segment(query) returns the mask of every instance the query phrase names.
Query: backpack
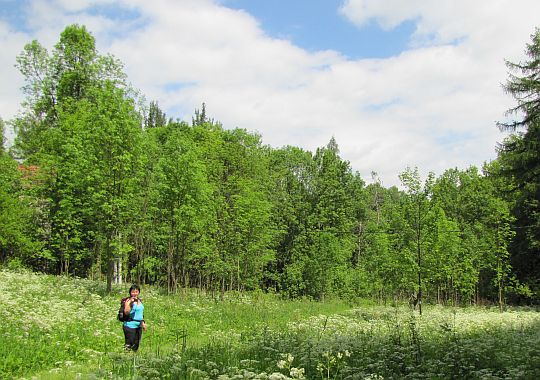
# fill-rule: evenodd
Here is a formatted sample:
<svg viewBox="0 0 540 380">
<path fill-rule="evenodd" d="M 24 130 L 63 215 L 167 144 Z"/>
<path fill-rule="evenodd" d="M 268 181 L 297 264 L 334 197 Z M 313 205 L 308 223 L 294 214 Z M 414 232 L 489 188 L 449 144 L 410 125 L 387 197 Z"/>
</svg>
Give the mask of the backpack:
<svg viewBox="0 0 540 380">
<path fill-rule="evenodd" d="M 129 298 L 128 296 L 127 298 L 123 298 L 121 301 L 119 310 L 118 311 L 117 319 L 122 322 L 126 322 L 131 320 L 130 313 L 126 314 L 124 312 L 124 308 L 126 300 L 130 299 Z"/>
</svg>

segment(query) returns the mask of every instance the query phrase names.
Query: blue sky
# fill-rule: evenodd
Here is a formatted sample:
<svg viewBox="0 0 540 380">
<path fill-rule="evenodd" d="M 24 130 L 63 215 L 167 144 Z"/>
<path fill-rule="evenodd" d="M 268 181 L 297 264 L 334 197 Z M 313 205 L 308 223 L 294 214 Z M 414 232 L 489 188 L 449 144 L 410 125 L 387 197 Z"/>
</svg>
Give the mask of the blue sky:
<svg viewBox="0 0 540 380">
<path fill-rule="evenodd" d="M 335 50 L 351 59 L 366 58 L 384 58 L 398 54 L 406 49 L 415 27 L 413 21 L 407 21 L 390 30 L 383 30 L 380 25 L 375 22 L 370 22 L 359 28 L 338 11 L 344 1 L 338 0 L 274 0 L 270 1 L 260 0 L 224 0 L 223 4 L 232 8 L 244 10 L 254 16 L 260 23 L 264 31 L 274 38 L 282 38 L 291 40 L 295 44 L 310 51 L 314 51 L 330 49 Z"/>
<path fill-rule="evenodd" d="M 274 38 L 289 40 L 298 46 L 313 52 L 323 50 L 335 50 L 351 59 L 366 58 L 383 58 L 398 54 L 407 48 L 411 36 L 416 28 L 413 21 L 405 21 L 394 28 L 385 30 L 377 22 L 370 22 L 360 27 L 356 26 L 339 11 L 344 0 L 223 0 L 219 3 L 229 8 L 245 11 L 257 19 L 265 33 Z M 28 24 L 30 20 L 25 17 L 25 13 L 32 4 L 32 0 L 0 0 L 2 6 L 1 15 L 3 20 L 8 22 L 15 29 L 31 33 L 32 29 Z M 98 16 L 102 15 L 123 22 L 136 19 L 142 16 L 140 13 L 121 4 L 105 2 L 101 4 L 99 2 L 88 5 L 87 14 Z"/>
<path fill-rule="evenodd" d="M 276 147 L 292 145 L 313 151 L 335 137 L 343 158 L 369 182 L 372 170 L 377 172 L 386 186 L 399 185 L 398 174 L 408 166 L 419 168 L 421 173 L 432 171 L 439 175 L 447 168 L 479 166 L 495 157 L 495 145 L 505 137 L 494 125 L 514 103 L 500 88 L 508 74 L 503 60 L 519 61 L 538 21 L 540 2 L 533 0 L 499 0 L 495 2 L 458 0 L 159 0 L 0 0 L 0 117 L 9 122 L 21 109 L 23 78 L 13 66 L 25 43 L 35 39 L 50 50 L 66 25 L 73 23 L 85 24 L 95 37 L 100 54 L 110 53 L 122 61 L 129 79 L 149 101 L 156 100 L 169 116 L 190 121 L 194 110 L 205 101 L 209 115 L 228 128 L 240 127 L 261 133 L 264 143 Z"/>
</svg>

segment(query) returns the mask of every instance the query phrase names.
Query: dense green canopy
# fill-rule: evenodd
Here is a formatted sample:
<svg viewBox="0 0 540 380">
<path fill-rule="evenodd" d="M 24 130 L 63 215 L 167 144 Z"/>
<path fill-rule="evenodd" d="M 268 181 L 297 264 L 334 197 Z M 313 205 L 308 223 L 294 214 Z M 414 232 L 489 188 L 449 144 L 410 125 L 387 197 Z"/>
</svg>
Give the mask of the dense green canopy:
<svg viewBox="0 0 540 380">
<path fill-rule="evenodd" d="M 50 54 L 36 40 L 26 45 L 16 62 L 26 81 L 24 89 L 27 96 L 20 116 L 11 122 L 18 134 L 10 154 L 0 151 L 0 261 L 10 267 L 23 266 L 45 272 L 107 279 L 109 290 L 118 280 L 161 284 L 171 292 L 186 286 L 214 292 L 262 289 L 293 297 L 373 297 L 382 301 L 400 299 L 419 305 L 424 301 L 459 304 L 481 302 L 540 301 L 539 252 L 540 232 L 538 141 L 539 120 L 538 73 L 540 37 L 537 31 L 527 51 L 532 61 L 509 67 L 524 76 L 511 75 L 506 90 L 516 97 L 523 120 L 505 126 L 519 129 L 502 145 L 499 159 L 482 168 L 449 169 L 437 178 L 433 173 L 423 180 L 417 168 L 407 168 L 400 176 L 403 188 L 384 188 L 374 172 L 369 186 L 339 154 L 338 144 L 334 138 L 313 153 L 291 146 L 275 149 L 262 144 L 260 135 L 241 129 L 227 129 L 207 116 L 205 105 L 196 111 L 191 124 L 170 120 L 154 101 L 147 108 L 128 85 L 120 63 L 113 57 L 98 54 L 93 37 L 84 26 L 68 25 Z"/>
</svg>

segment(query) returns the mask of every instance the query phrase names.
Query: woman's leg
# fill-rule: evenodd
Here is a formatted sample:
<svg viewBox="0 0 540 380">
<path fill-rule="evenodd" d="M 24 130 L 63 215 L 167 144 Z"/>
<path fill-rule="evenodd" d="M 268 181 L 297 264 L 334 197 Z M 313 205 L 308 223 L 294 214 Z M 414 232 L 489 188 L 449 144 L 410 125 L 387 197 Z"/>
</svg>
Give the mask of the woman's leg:
<svg viewBox="0 0 540 380">
<path fill-rule="evenodd" d="M 142 335 L 142 328 L 140 327 L 136 329 L 135 330 L 135 335 L 133 344 L 131 348 L 135 353 L 138 350 L 140 342 Z"/>
<path fill-rule="evenodd" d="M 126 326 L 123 326 L 123 330 L 125 339 L 125 344 L 124 348 L 127 350 L 132 350 L 136 351 L 137 347 L 138 348 L 140 337 L 141 336 L 137 337 L 139 329 L 133 329 Z"/>
</svg>

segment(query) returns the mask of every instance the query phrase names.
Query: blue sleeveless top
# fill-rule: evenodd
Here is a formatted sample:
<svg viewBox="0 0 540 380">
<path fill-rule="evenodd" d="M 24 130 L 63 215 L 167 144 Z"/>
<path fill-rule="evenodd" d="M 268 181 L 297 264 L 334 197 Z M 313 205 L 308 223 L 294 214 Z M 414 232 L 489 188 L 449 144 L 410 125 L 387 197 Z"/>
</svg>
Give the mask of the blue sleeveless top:
<svg viewBox="0 0 540 380">
<path fill-rule="evenodd" d="M 139 321 L 144 319 L 143 314 L 144 310 L 144 306 L 141 301 L 141 303 L 140 304 L 134 303 L 131 310 L 130 315 L 131 319 L 135 320 L 137 321 L 133 321 L 123 322 L 126 327 L 137 329 L 135 328 L 139 328 L 141 323 Z"/>
</svg>

